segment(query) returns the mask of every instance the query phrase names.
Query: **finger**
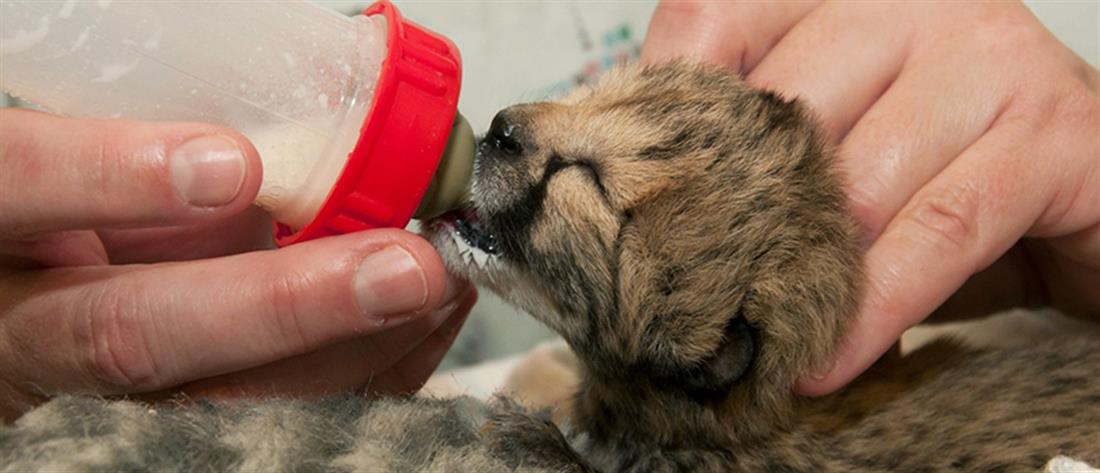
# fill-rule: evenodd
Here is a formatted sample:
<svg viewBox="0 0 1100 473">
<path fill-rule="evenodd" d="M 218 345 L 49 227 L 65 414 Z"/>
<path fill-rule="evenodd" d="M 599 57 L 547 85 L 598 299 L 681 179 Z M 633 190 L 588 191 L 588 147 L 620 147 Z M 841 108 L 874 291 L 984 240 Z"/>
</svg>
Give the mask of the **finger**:
<svg viewBox="0 0 1100 473">
<path fill-rule="evenodd" d="M 869 250 L 866 256 L 867 284 L 861 306 L 834 366 L 822 375 L 802 378 L 797 388 L 802 394 L 817 395 L 832 392 L 866 369 L 907 329 L 925 318 L 954 292 L 973 274 L 987 267 L 1007 251 L 1033 224 L 1050 204 L 1059 184 L 1052 179 L 1057 163 L 1042 169 L 1027 165 L 1038 152 L 1033 148 L 1024 148 L 1018 137 L 1025 136 L 1027 126 L 1006 126 L 995 129 L 969 148 L 943 172 L 917 193 Z"/>
<path fill-rule="evenodd" d="M 0 162 L 4 162 L 4 172 L 0 174 L 0 232 L 10 235 L 23 235 L 47 231 L 109 227 L 145 226 L 189 222 L 236 213 L 249 206 L 259 187 L 261 167 L 256 151 L 248 141 L 237 133 L 210 125 L 181 123 L 147 123 L 118 120 L 86 120 L 66 118 L 20 109 L 1 109 L 0 114 Z"/>
<path fill-rule="evenodd" d="M 901 70 L 906 58 L 908 40 L 913 27 L 909 24 L 892 21 L 896 7 L 880 2 L 855 4 L 840 2 L 821 5 L 793 27 L 748 75 L 746 79 L 752 85 L 777 91 L 786 97 L 803 99 L 820 117 L 831 141 L 836 144 L 854 123 L 890 85 Z"/>
<path fill-rule="evenodd" d="M 313 241 L 276 251 L 251 253 L 218 259 L 164 265 L 46 270 L 11 282 L 0 301 L 10 301 L 0 327 L 13 356 L 32 357 L 17 378 L 31 380 L 48 390 L 89 388 L 104 393 L 150 391 L 198 379 L 250 368 L 315 350 L 343 340 L 395 327 L 438 307 L 456 293 L 463 283 L 449 277 L 433 248 L 421 238 L 401 230 L 380 230 Z"/>
<path fill-rule="evenodd" d="M 462 304 L 448 320 L 412 351 L 391 368 L 370 379 L 363 389 L 371 396 L 402 395 L 412 395 L 421 389 L 438 366 L 452 345 L 469 314 L 470 310 L 476 302 L 476 293 L 472 292 L 462 302 Z"/>
<path fill-rule="evenodd" d="M 93 231 L 79 230 L 34 235 L 16 239 L 0 240 L 0 265 L 25 269 L 41 267 L 57 267 L 103 265 L 108 263 L 108 255 L 101 241 Z"/>
<path fill-rule="evenodd" d="M 271 395 L 290 396 L 318 396 L 341 392 L 357 391 L 384 373 L 396 370 L 433 369 L 440 360 L 422 359 L 429 367 L 407 363 L 403 360 L 408 357 L 425 358 L 421 353 L 437 354 L 441 357 L 449 346 L 449 342 L 440 349 L 440 342 L 457 329 L 468 312 L 476 293 L 471 287 L 427 316 L 389 330 L 351 339 L 316 351 L 247 370 L 205 379 L 185 385 L 179 390 L 194 398 L 235 398 Z M 416 372 L 410 371 L 406 376 L 419 376 Z"/>
<path fill-rule="evenodd" d="M 1040 278 L 1040 273 L 1034 265 L 1034 256 L 1026 247 L 1025 242 L 1021 241 L 990 266 L 970 276 L 965 283 L 938 307 L 926 320 L 930 322 L 946 322 L 987 316 L 998 312 L 1015 308 L 1036 308 L 1049 302 L 1044 285 Z"/>
<path fill-rule="evenodd" d="M 971 276 L 962 287 L 937 308 L 933 316 L 940 319 L 982 316 L 1015 307 L 1053 306 L 1068 314 L 1088 314 L 1100 305 L 1100 293 L 1093 289 L 1100 273 L 1100 206 L 1087 204 L 1100 201 L 1100 162 L 1097 158 L 1100 142 L 1100 101 L 1084 84 L 1051 84 L 1051 89 L 1062 95 L 1039 106 L 1025 103 L 1017 104 L 1004 114 L 1006 122 L 1023 115 L 1030 117 L 1024 128 L 1043 141 L 1030 145 L 1040 151 L 1028 160 L 1028 170 L 1052 176 L 1054 193 L 1049 203 L 1025 234 L 1028 238 L 1020 241 L 990 266 Z"/>
<path fill-rule="evenodd" d="M 150 228 L 100 230 L 96 232 L 100 237 L 112 263 L 117 264 L 150 263 L 169 261 L 183 261 L 224 256 L 252 251 L 274 248 L 271 217 L 267 212 L 253 205 L 240 213 L 228 217 L 186 225 Z"/>
<path fill-rule="evenodd" d="M 1054 39 L 1030 35 L 1014 38 L 1001 29 L 986 28 L 973 31 L 966 39 L 967 47 L 960 47 L 958 37 L 949 35 L 941 39 L 930 40 L 910 57 L 905 69 L 889 89 L 859 120 L 840 146 L 854 214 L 863 226 L 869 239 L 873 240 L 916 191 L 946 167 L 949 162 L 994 126 L 1013 101 L 1034 100 L 1032 90 L 1058 91 L 1072 87 L 1075 77 L 1054 74 L 1040 87 L 1022 86 L 1021 71 L 1062 70 L 1064 59 L 1058 56 L 1022 57 L 1006 62 L 1003 57 L 1019 56 L 1018 51 L 1031 50 L 1033 42 Z M 1027 108 L 1037 115 L 1051 113 Z"/>
<path fill-rule="evenodd" d="M 650 23 L 641 54 L 641 61 L 649 63 L 658 63 L 681 57 L 721 65 L 742 75 L 752 69 L 792 26 L 816 7 L 820 1 L 754 2 L 673 1 L 665 0 L 658 5 Z"/>
<path fill-rule="evenodd" d="M 1100 279 L 1100 219 L 1092 227 L 1075 234 L 1046 241 L 1049 246 L 1040 246 L 1035 265 L 1040 266 L 1045 278 L 1057 282 L 1045 286 L 1048 292 L 1049 305 L 1065 314 L 1084 319 L 1096 321 L 1100 318 L 1100 291 L 1095 290 Z M 1075 253 L 1082 253 L 1091 251 L 1087 258 L 1075 258 Z"/>
</svg>

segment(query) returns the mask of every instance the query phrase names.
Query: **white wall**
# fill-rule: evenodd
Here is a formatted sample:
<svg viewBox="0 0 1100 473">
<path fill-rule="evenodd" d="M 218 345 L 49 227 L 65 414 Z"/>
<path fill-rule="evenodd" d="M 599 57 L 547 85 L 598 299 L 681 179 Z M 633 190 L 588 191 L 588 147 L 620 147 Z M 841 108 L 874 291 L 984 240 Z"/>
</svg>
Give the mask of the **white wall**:
<svg viewBox="0 0 1100 473">
<path fill-rule="evenodd" d="M 1058 39 L 1085 59 L 1094 67 L 1100 67 L 1100 0 L 1027 0 L 1026 3 L 1045 26 L 1053 32 Z"/>
</svg>

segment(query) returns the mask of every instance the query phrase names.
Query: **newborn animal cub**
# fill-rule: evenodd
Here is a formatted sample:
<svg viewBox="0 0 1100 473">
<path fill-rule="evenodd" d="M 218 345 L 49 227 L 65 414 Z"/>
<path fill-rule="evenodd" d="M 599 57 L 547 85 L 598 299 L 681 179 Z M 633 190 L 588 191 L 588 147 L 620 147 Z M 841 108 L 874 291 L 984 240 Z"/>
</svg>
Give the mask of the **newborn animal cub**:
<svg viewBox="0 0 1100 473">
<path fill-rule="evenodd" d="M 470 208 L 429 222 L 428 234 L 452 270 L 500 294 L 561 334 L 582 361 L 583 380 L 575 397 L 573 445 L 545 418 L 513 408 L 486 426 L 499 454 L 516 465 L 562 471 L 785 471 L 1037 471 L 1056 454 L 1096 463 L 1100 460 L 1100 351 L 1096 340 L 1078 340 L 1011 353 L 971 353 L 944 343 L 925 369 L 905 371 L 905 383 L 880 384 L 871 395 L 859 394 L 858 388 L 828 400 L 797 400 L 790 390 L 797 376 L 829 362 L 855 309 L 861 279 L 859 251 L 832 155 L 803 106 L 749 86 L 724 71 L 680 63 L 625 69 L 558 102 L 520 105 L 500 111 L 480 146 Z"/>
</svg>

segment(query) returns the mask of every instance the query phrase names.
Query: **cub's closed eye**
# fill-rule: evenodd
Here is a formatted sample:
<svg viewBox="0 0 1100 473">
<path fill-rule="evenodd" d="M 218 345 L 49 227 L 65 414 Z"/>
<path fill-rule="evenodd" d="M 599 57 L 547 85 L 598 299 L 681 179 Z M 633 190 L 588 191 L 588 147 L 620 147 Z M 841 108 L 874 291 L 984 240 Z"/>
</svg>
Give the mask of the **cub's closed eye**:
<svg viewBox="0 0 1100 473">
<path fill-rule="evenodd" d="M 607 190 L 603 184 L 599 170 L 597 165 L 590 161 L 582 160 L 580 161 L 575 161 L 574 165 L 587 174 L 595 185 L 602 196 L 606 199 L 608 198 Z"/>
</svg>

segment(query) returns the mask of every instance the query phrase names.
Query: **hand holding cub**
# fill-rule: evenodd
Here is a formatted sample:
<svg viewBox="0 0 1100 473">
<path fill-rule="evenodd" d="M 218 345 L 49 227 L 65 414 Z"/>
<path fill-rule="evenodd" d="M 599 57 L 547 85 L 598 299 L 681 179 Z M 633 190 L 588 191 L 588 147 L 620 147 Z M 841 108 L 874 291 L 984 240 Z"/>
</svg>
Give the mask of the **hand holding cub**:
<svg viewBox="0 0 1100 473">
<path fill-rule="evenodd" d="M 861 225 L 866 243 L 867 284 L 860 310 L 845 346 L 832 369 L 803 378 L 798 390 L 816 396 L 836 390 L 862 372 L 893 344 L 904 330 L 933 314 L 944 317 L 977 316 L 1016 306 L 1051 305 L 1071 315 L 1097 314 L 1100 302 L 1100 177 L 1100 74 L 1056 40 L 1021 3 L 955 4 L 816 2 L 753 2 L 663 1 L 654 15 L 643 52 L 644 61 L 657 62 L 680 56 L 721 64 L 743 75 L 749 83 L 804 100 L 820 116 L 842 158 L 853 215 Z"/>
</svg>

